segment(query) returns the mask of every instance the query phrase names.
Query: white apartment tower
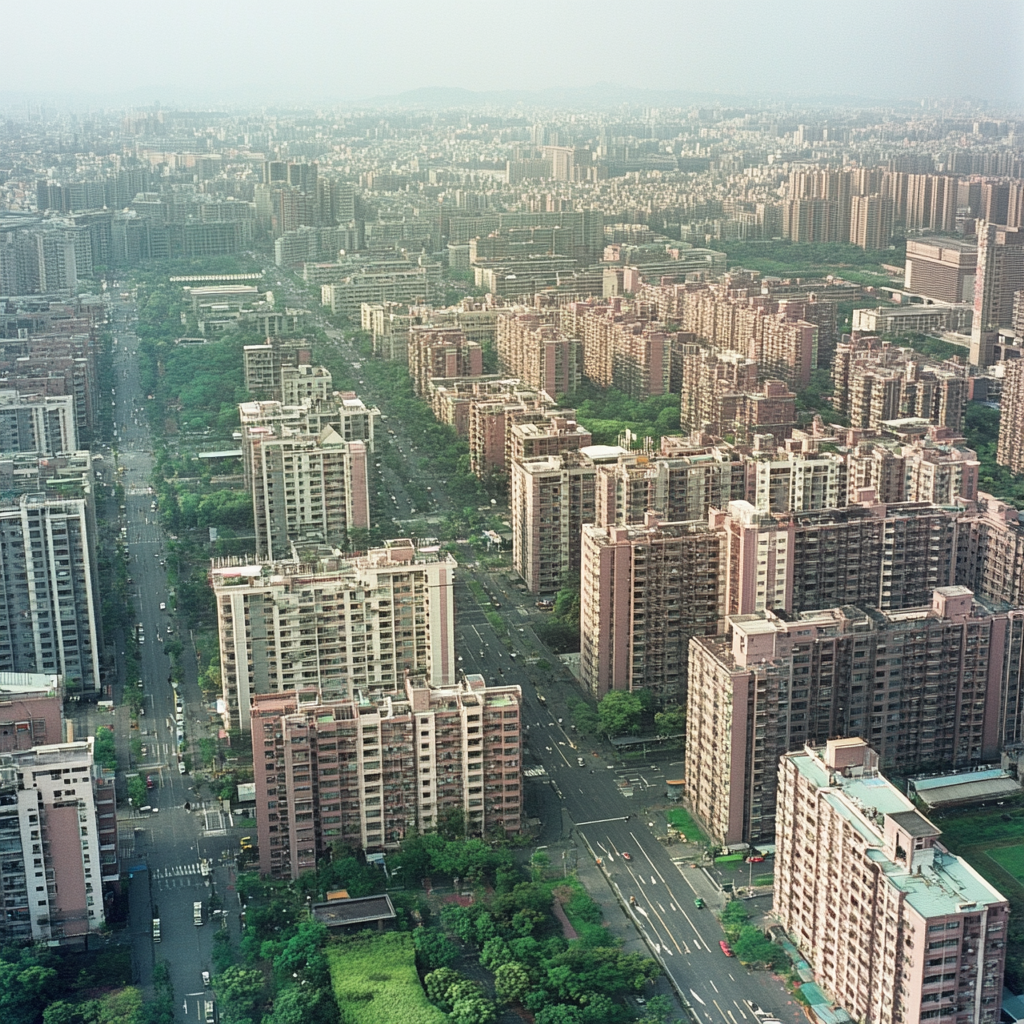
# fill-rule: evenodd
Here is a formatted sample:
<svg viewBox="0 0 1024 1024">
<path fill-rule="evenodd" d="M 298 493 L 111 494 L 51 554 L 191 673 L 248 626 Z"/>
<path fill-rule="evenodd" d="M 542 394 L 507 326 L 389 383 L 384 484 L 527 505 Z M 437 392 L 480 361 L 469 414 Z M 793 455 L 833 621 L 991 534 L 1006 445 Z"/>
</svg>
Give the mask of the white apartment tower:
<svg viewBox="0 0 1024 1024">
<path fill-rule="evenodd" d="M 435 550 L 418 551 L 408 539 L 398 539 L 357 558 L 330 557 L 308 566 L 295 562 L 268 562 L 252 566 L 219 564 L 210 570 L 217 605 L 225 726 L 250 732 L 250 702 L 254 694 L 287 693 L 300 689 L 317 688 L 321 700 L 351 699 L 357 691 L 371 698 L 400 691 L 406 672 L 423 676 L 428 686 L 450 686 L 455 677 L 453 594 L 454 559 Z"/>
</svg>

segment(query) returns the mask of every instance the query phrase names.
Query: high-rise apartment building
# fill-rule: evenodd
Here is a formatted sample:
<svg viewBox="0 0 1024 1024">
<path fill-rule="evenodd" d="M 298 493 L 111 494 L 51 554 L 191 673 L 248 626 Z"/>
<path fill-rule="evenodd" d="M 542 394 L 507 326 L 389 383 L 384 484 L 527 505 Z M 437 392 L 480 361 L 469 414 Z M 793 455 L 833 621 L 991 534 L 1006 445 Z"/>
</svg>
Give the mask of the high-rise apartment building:
<svg viewBox="0 0 1024 1024">
<path fill-rule="evenodd" d="M 519 313 L 509 310 L 498 317 L 496 349 L 502 370 L 519 378 L 529 387 L 544 391 L 552 397 L 574 392 L 579 386 L 582 375 L 583 354 L 580 340 L 563 332 L 559 326 L 557 313 Z"/>
<path fill-rule="evenodd" d="M 310 692 L 255 696 L 251 708 L 261 874 L 293 879 L 311 868 L 336 843 L 374 852 L 393 849 L 408 836 L 438 828 L 452 813 L 462 814 L 468 835 L 511 834 L 520 830 L 522 810 L 521 692 L 519 686 L 486 687 L 484 677 L 473 674 L 444 687 L 429 687 L 408 675 L 392 695 L 321 702 Z"/>
<path fill-rule="evenodd" d="M 0 677 L 2 688 L 0 695 L 0 754 L 63 742 L 64 737 L 63 722 L 64 686 L 60 676 L 53 674 L 4 672 Z"/>
<path fill-rule="evenodd" d="M 451 686 L 455 672 L 452 595 L 454 560 L 430 550 L 418 551 L 410 541 L 401 538 L 356 558 L 330 557 L 308 566 L 295 562 L 270 562 L 250 566 L 218 564 L 210 572 L 217 605 L 225 726 L 250 732 L 250 703 L 253 695 L 315 688 L 321 700 L 352 699 L 357 691 L 371 698 L 399 692 L 405 672 L 424 676 L 429 686 Z"/>
<path fill-rule="evenodd" d="M 4 907 L 0 913 L 0 936 L 11 942 L 82 943 L 86 936 L 105 925 L 104 887 L 120 884 L 114 774 L 94 764 L 92 739 L 81 742 L 48 745 L 0 756 L 0 841 L 3 845 L 0 885 Z"/>
<path fill-rule="evenodd" d="M 1014 294 L 1024 288 L 1024 227 L 1006 227 L 997 223 L 981 222 L 978 226 L 978 250 L 974 297 L 974 319 L 971 337 L 970 362 L 976 366 L 991 365 L 993 348 L 999 329 L 1012 327 Z"/>
<path fill-rule="evenodd" d="M 773 913 L 797 945 L 825 993 L 854 1019 L 879 1024 L 919 1024 L 930 1019 L 960 1024 L 993 1024 L 1000 1019 L 1008 930 L 1008 901 L 964 860 L 949 853 L 941 842 L 941 832 L 895 787 L 878 774 L 876 756 L 863 739 L 831 739 L 822 746 L 785 754 L 781 762 Z"/>
<path fill-rule="evenodd" d="M 692 636 L 715 633 L 724 611 L 719 580 L 726 568 L 722 533 L 703 522 L 663 523 L 651 512 L 640 527 L 584 525 L 582 532 L 581 573 L 581 684 L 597 698 L 613 690 L 650 690 L 658 704 L 678 702 L 685 698 L 688 645 Z"/>
<path fill-rule="evenodd" d="M 957 549 L 957 510 L 922 503 L 880 504 L 870 492 L 860 495 L 860 503 L 846 507 L 803 512 L 765 513 L 746 501 L 731 501 L 726 510 L 712 513 L 711 522 L 727 534 L 728 552 L 725 607 L 728 614 L 744 614 L 776 609 L 791 613 L 850 604 L 893 610 L 927 604 L 933 589 L 953 584 Z"/>
<path fill-rule="evenodd" d="M 778 449 L 763 452 L 756 448 L 747 459 L 750 501 L 756 508 L 770 512 L 801 512 L 840 507 L 847 503 L 847 475 L 846 464 L 842 456 L 834 453 Z"/>
<path fill-rule="evenodd" d="M 601 526 L 642 524 L 647 511 L 655 511 L 662 522 L 682 522 L 706 519 L 711 508 L 721 508 L 730 501 L 747 495 L 747 465 L 730 446 L 705 443 L 699 434 L 692 437 L 662 437 L 659 450 L 651 454 L 624 453 L 597 466 L 594 522 Z"/>
<path fill-rule="evenodd" d="M 996 759 L 1002 746 L 1019 738 L 1024 644 L 1024 611 L 992 612 L 975 603 L 967 587 L 938 587 L 927 605 L 888 613 L 848 605 L 782 619 L 769 612 L 729 617 L 729 637 L 696 637 L 690 645 L 687 726 L 686 777 L 690 804 L 718 842 L 770 841 L 776 830 L 777 760 L 785 752 L 838 735 L 861 735 L 877 748 L 882 765 L 900 771 L 965 767 Z"/>
<path fill-rule="evenodd" d="M 757 384 L 758 369 L 756 361 L 735 352 L 717 351 L 696 344 L 683 347 L 681 383 L 680 426 L 682 433 L 702 432 L 718 436 L 732 435 L 737 442 L 751 442 L 755 434 L 772 434 L 780 443 L 791 434 L 796 424 L 796 396 L 783 381 L 770 380 L 761 385 Z"/>
<path fill-rule="evenodd" d="M 270 560 L 291 558 L 297 548 L 313 546 L 345 547 L 353 531 L 370 529 L 370 512 L 367 450 L 364 441 L 344 441 L 333 427 L 327 426 L 318 434 L 295 432 L 286 427 L 246 427 L 243 438 L 246 478 L 253 501 L 257 557 Z"/>
<path fill-rule="evenodd" d="M 305 341 L 287 340 L 269 337 L 264 344 L 243 346 L 244 381 L 246 391 L 257 399 L 282 401 L 282 369 L 307 366 L 311 363 L 311 349 Z"/>
<path fill-rule="evenodd" d="M 1005 373 L 1001 398 L 996 460 L 998 464 L 1008 467 L 1011 471 L 1018 474 L 1024 472 L 1024 364 L 1024 360 L 1007 360 L 1004 365 Z"/>
<path fill-rule="evenodd" d="M 418 395 L 425 397 L 431 378 L 477 377 L 483 373 L 482 349 L 478 343 L 468 341 L 461 329 L 414 327 L 409 330 L 408 352 L 409 368 Z"/>
<path fill-rule="evenodd" d="M 596 466 L 588 454 L 592 449 L 513 460 L 510 482 L 510 496 L 513 542 L 513 567 L 526 583 L 527 590 L 535 594 L 552 594 L 579 574 L 580 566 L 580 538 L 583 525 L 594 521 L 594 489 Z"/>
<path fill-rule="evenodd" d="M 56 499 L 37 493 L 21 495 L 16 504 L 0 507 L 0 672 L 33 672 L 62 675 L 68 692 L 97 692 L 101 689 L 100 655 L 101 645 L 99 588 L 91 514 L 86 499 Z"/>
<path fill-rule="evenodd" d="M 305 403 L 325 402 L 331 397 L 333 380 L 331 374 L 325 367 L 300 364 L 296 366 L 282 366 L 280 372 L 280 399 L 283 405 L 295 406 Z"/>
<path fill-rule="evenodd" d="M 77 421 L 74 395 L 21 394 L 16 390 L 0 390 L 0 453 L 35 452 L 50 456 L 78 451 Z"/>
<path fill-rule="evenodd" d="M 248 402 L 239 405 L 239 415 L 243 431 L 250 427 L 267 427 L 277 430 L 283 427 L 311 434 L 318 434 L 327 427 L 332 427 L 345 442 L 362 441 L 371 452 L 374 448 L 375 424 L 381 413 L 376 407 L 369 407 L 353 392 L 335 392 L 326 399 L 304 397 L 295 405 L 274 401 Z"/>
<path fill-rule="evenodd" d="M 833 402 L 835 409 L 848 417 L 854 427 L 879 431 L 889 422 L 904 419 L 919 419 L 957 431 L 962 427 L 969 386 L 966 368 L 950 361 L 940 363 L 920 356 L 913 349 L 895 346 L 875 338 L 858 338 L 838 344 L 832 373 L 835 391 Z"/>
<path fill-rule="evenodd" d="M 892 199 L 878 194 L 866 196 L 853 196 L 851 200 L 850 231 L 849 240 L 852 244 L 867 250 L 880 250 L 888 248 L 893 229 L 893 208 Z"/>
</svg>

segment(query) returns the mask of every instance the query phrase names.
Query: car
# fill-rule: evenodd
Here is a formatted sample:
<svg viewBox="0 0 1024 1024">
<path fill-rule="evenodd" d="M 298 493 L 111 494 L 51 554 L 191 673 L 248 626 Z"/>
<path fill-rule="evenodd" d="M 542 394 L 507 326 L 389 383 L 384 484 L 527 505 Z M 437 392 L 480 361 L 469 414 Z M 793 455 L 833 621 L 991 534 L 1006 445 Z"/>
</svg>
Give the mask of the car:
<svg viewBox="0 0 1024 1024">
<path fill-rule="evenodd" d="M 186 767 L 183 761 L 178 761 L 178 768 L 179 774 L 186 774 Z"/>
<path fill-rule="evenodd" d="M 761 863 L 765 860 L 764 856 L 760 855 L 753 855 L 746 858 L 746 862 L 751 864 L 756 863 Z"/>
<path fill-rule="evenodd" d="M 210 987 L 210 975 L 208 971 L 202 971 L 202 979 L 204 987 Z"/>
<path fill-rule="evenodd" d="M 578 766 L 583 767 L 585 763 L 584 758 L 582 757 L 577 757 L 577 760 Z"/>
<path fill-rule="evenodd" d="M 622 852 L 620 855 L 624 860 L 629 861 L 632 859 L 630 854 L 627 852 Z"/>
<path fill-rule="evenodd" d="M 702 909 L 705 907 L 705 903 L 704 899 L 700 897 L 696 897 L 694 900 L 694 906 L 698 909 Z"/>
<path fill-rule="evenodd" d="M 161 611 L 165 611 L 166 609 L 166 603 L 161 601 L 159 604 L 159 610 Z"/>
<path fill-rule="evenodd" d="M 722 951 L 724 955 L 728 957 L 732 957 L 735 955 L 730 946 L 725 940 L 720 940 L 719 944 Z"/>
<path fill-rule="evenodd" d="M 153 779 L 151 775 L 147 775 L 146 780 L 146 789 L 152 789 L 154 785 Z"/>
</svg>

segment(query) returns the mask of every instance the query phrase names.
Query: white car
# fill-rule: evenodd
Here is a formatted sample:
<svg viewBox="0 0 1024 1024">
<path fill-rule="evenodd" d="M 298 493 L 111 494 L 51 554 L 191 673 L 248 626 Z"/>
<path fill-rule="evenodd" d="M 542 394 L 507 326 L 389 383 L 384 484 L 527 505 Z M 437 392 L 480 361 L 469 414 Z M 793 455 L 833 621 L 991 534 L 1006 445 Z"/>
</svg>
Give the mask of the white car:
<svg viewBox="0 0 1024 1024">
<path fill-rule="evenodd" d="M 165 611 L 166 609 L 166 603 L 164 602 L 160 602 L 159 605 L 159 610 L 161 611 Z"/>
</svg>

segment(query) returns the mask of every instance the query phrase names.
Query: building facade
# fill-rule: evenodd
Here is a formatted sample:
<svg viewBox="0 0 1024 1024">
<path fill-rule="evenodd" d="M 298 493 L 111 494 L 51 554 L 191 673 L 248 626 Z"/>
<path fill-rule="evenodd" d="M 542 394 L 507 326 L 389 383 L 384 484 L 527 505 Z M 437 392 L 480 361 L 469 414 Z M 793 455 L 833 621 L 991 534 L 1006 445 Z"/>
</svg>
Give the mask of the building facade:
<svg viewBox="0 0 1024 1024">
<path fill-rule="evenodd" d="M 392 850 L 408 836 L 435 829 L 453 814 L 462 814 L 468 835 L 513 834 L 520 830 L 522 809 L 521 692 L 519 686 L 486 687 L 482 676 L 470 676 L 445 687 L 428 687 L 408 676 L 394 694 L 382 698 L 320 702 L 313 692 L 254 696 L 252 722 L 261 874 L 295 879 L 338 843 L 367 851 Z"/>
<path fill-rule="evenodd" d="M 876 756 L 863 739 L 831 739 L 822 747 L 810 747 L 782 756 L 773 912 L 811 965 L 816 983 L 854 1019 L 887 1024 L 919 1024 L 930 1019 L 958 1024 L 993 1024 L 1000 1019 L 1009 909 L 1008 901 L 964 860 L 949 853 L 940 841 L 941 833 L 897 788 L 878 775 Z"/>
<path fill-rule="evenodd" d="M 429 686 L 451 686 L 455 671 L 452 591 L 455 560 L 432 551 L 418 551 L 410 540 L 400 539 L 355 558 L 330 557 L 309 566 L 295 562 L 272 562 L 249 566 L 230 564 L 215 565 L 210 575 L 217 606 L 225 726 L 249 732 L 249 709 L 253 695 L 315 688 L 322 700 L 353 699 L 357 693 L 372 698 L 400 691 L 405 672 L 424 676 Z"/>
<path fill-rule="evenodd" d="M 120 885 L 114 773 L 94 765 L 92 739 L 80 742 L 41 746 L 0 757 L 0 840 L 3 844 L 3 860 L 0 870 L 3 908 L 0 912 L 0 935 L 12 942 L 82 943 L 87 935 L 105 927 L 104 888 Z"/>
<path fill-rule="evenodd" d="M 776 827 L 778 759 L 783 753 L 839 735 L 862 735 L 871 741 L 883 766 L 898 771 L 965 767 L 996 759 L 1002 747 L 1020 734 L 1023 611 L 993 612 L 976 603 L 967 587 L 937 588 L 929 605 L 888 613 L 849 606 L 809 612 L 785 619 L 766 613 L 729 617 L 729 637 L 697 637 L 690 643 L 686 773 L 692 808 L 718 842 L 770 841 Z"/>
</svg>

